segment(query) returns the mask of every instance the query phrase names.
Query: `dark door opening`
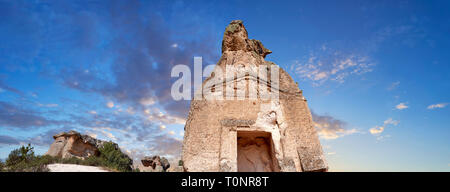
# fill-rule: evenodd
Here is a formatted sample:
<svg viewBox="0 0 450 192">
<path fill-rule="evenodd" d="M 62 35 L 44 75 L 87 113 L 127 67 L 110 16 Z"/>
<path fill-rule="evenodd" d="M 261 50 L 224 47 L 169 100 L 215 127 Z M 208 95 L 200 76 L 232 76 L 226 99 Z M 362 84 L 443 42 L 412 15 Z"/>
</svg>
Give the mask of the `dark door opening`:
<svg viewBox="0 0 450 192">
<path fill-rule="evenodd" d="M 270 172 L 279 171 L 278 166 L 274 165 L 275 160 L 273 151 L 273 145 L 272 141 L 271 134 L 267 132 L 249 131 L 238 131 L 237 136 L 237 156 L 238 172 Z"/>
</svg>

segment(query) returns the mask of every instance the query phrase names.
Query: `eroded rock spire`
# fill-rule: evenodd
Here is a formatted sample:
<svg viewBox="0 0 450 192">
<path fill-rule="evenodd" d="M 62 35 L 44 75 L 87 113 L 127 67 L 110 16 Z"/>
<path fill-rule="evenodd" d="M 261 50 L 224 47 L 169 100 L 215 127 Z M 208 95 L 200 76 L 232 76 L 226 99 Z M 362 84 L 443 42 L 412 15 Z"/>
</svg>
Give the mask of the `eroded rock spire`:
<svg viewBox="0 0 450 192">
<path fill-rule="evenodd" d="M 222 43 L 222 53 L 229 51 L 236 51 L 240 50 L 248 52 L 254 52 L 264 58 L 267 54 L 273 53 L 269 49 L 265 48 L 262 43 L 258 40 L 248 39 L 248 34 L 241 20 L 234 20 L 226 27 Z"/>
</svg>

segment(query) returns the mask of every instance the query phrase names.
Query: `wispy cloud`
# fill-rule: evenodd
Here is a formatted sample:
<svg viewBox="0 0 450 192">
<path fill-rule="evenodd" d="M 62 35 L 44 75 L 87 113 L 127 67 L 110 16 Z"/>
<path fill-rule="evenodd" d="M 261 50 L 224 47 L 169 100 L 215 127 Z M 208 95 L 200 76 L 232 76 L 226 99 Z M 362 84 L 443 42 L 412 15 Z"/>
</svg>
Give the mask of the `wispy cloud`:
<svg viewBox="0 0 450 192">
<path fill-rule="evenodd" d="M 390 138 L 392 136 L 390 135 L 380 135 L 376 137 L 377 141 L 381 141 L 387 138 Z"/>
<path fill-rule="evenodd" d="M 430 109 L 443 108 L 445 107 L 449 104 L 447 103 L 439 103 L 437 104 L 433 104 L 428 106 L 427 109 L 429 109 L 432 110 Z"/>
<path fill-rule="evenodd" d="M 1 78 L 0 80 L 0 93 L 3 92 L 9 91 L 19 95 L 23 95 L 24 93 L 21 91 L 13 87 L 6 85 L 2 80 Z"/>
<path fill-rule="evenodd" d="M 401 81 L 398 81 L 394 82 L 386 89 L 390 91 L 396 89 L 398 86 L 399 88 L 400 82 Z"/>
<path fill-rule="evenodd" d="M 331 81 L 339 83 L 344 83 L 346 79 L 352 76 L 362 75 L 363 74 L 371 71 L 374 64 L 367 56 L 363 55 L 359 55 L 355 53 L 346 53 L 328 48 L 325 49 L 322 47 L 315 52 L 311 52 L 309 56 L 302 60 L 295 60 L 293 64 L 292 63 L 292 68 L 297 75 L 301 78 L 311 81 L 315 86 L 319 86 L 328 81 Z"/>
<path fill-rule="evenodd" d="M 333 117 L 326 115 L 318 115 L 313 112 L 311 112 L 316 130 L 318 131 L 319 137 L 328 140 L 336 139 L 340 137 L 342 137 L 346 135 L 350 135 L 359 132 L 355 129 L 346 129 L 346 123 Z"/>
<path fill-rule="evenodd" d="M 36 127 L 42 127 L 52 125 L 57 123 L 57 121 L 49 119 L 47 117 L 40 115 L 40 113 L 30 108 L 26 108 L 23 106 L 8 103 L 0 101 L 0 126 L 2 126 L 23 129 L 28 129 Z"/>
<path fill-rule="evenodd" d="M 373 71 L 376 62 L 373 58 L 373 54 L 378 51 L 383 43 L 387 41 L 396 41 L 409 46 L 414 46 L 415 43 L 419 38 L 424 36 L 423 31 L 413 25 L 407 24 L 405 25 L 388 25 L 372 32 L 365 40 L 348 42 L 334 42 L 338 45 L 322 45 L 310 51 L 308 55 L 304 56 L 300 59 L 294 60 L 291 69 L 301 78 L 311 81 L 314 86 L 318 86 L 322 85 L 326 82 L 332 82 L 343 83 L 351 77 L 364 74 Z M 401 82 L 397 81 L 390 85 L 387 89 L 392 90 L 398 87 Z"/>
<path fill-rule="evenodd" d="M 38 103 L 37 105 L 41 107 L 48 107 L 49 108 L 58 107 L 58 104 L 52 103 L 48 104 L 44 104 Z"/>
<path fill-rule="evenodd" d="M 407 109 L 409 106 L 406 105 L 406 103 L 401 103 L 395 106 L 395 108 L 399 110 Z"/>
<path fill-rule="evenodd" d="M 58 129 L 51 129 L 42 133 L 39 134 L 32 137 L 26 138 L 14 137 L 6 135 L 0 135 L 0 145 L 20 145 L 30 143 L 33 145 L 42 146 L 49 146 L 54 140 L 52 136 L 64 130 L 62 129 L 56 128 Z"/>
<path fill-rule="evenodd" d="M 109 108 L 113 108 L 114 106 L 114 102 L 110 101 L 108 102 L 107 102 L 106 106 Z"/>
<path fill-rule="evenodd" d="M 15 145 L 20 143 L 21 141 L 16 138 L 6 135 L 0 135 L 0 145 Z"/>
<path fill-rule="evenodd" d="M 391 119 L 393 118 L 389 118 L 382 123 L 384 124 L 380 126 L 376 126 L 369 129 L 369 132 L 373 135 L 377 136 L 377 140 L 380 140 L 386 137 L 390 137 L 390 135 L 388 136 L 383 136 L 381 135 L 385 130 L 388 126 L 397 126 L 399 123 L 399 121 L 395 120 Z"/>
</svg>

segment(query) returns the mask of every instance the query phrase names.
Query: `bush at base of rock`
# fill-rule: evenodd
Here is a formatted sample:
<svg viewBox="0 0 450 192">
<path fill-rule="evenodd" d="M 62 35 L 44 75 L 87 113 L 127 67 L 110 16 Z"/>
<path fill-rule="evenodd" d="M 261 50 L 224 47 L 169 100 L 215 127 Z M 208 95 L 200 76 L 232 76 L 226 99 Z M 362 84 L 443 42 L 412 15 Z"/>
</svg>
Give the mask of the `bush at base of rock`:
<svg viewBox="0 0 450 192">
<path fill-rule="evenodd" d="M 38 156 L 34 155 L 34 148 L 30 144 L 27 146 L 23 146 L 10 152 L 10 153 L 4 164 L 0 162 L 0 171 L 17 172 L 45 172 L 49 171 L 47 167 L 48 164 L 60 163 L 65 164 L 74 164 L 90 166 L 99 166 L 107 168 L 111 170 L 116 171 L 124 172 L 133 171 L 131 167 L 132 161 L 129 157 L 121 152 L 119 148 L 115 147 L 114 143 L 105 143 L 103 147 L 99 149 L 101 152 L 100 156 L 91 156 L 83 159 L 75 157 L 67 158 L 53 157 L 48 155 Z"/>
<path fill-rule="evenodd" d="M 127 156 L 127 155 L 123 153 L 111 142 L 108 142 L 103 145 L 103 147 L 99 148 L 100 154 L 100 159 L 105 160 L 101 162 L 104 163 L 104 166 L 115 169 L 119 171 L 132 171 L 132 163 L 133 163 L 132 159 Z M 91 158 L 95 158 L 93 157 L 88 157 L 88 159 Z"/>
<path fill-rule="evenodd" d="M 4 165 L 2 165 L 0 171 L 25 172 L 43 172 L 48 171 L 46 165 L 42 159 L 41 156 L 35 156 L 34 151 L 34 149 L 29 143 L 28 146 L 21 146 L 21 147 L 10 152 L 10 153 Z"/>
</svg>

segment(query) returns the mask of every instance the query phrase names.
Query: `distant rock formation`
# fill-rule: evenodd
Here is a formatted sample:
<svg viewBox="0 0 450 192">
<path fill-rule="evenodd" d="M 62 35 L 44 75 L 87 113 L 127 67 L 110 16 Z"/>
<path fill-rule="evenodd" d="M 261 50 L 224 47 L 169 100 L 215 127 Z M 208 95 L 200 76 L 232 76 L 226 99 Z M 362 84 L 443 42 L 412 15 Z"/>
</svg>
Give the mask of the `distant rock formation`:
<svg viewBox="0 0 450 192">
<path fill-rule="evenodd" d="M 49 149 L 46 154 L 51 156 L 65 158 L 69 158 L 73 157 L 82 158 L 82 159 L 93 155 L 98 157 L 99 153 L 99 148 L 103 147 L 103 146 L 106 141 L 96 139 L 88 135 L 82 135 L 79 133 L 72 130 L 68 132 L 62 132 L 55 135 L 53 137 L 55 140 L 51 145 Z M 113 143 L 116 149 L 119 148 L 117 144 Z"/>
<path fill-rule="evenodd" d="M 141 160 L 142 164 L 144 167 L 142 171 L 146 172 L 164 172 L 170 167 L 170 163 L 169 162 L 166 158 L 158 156 L 153 156 L 151 157 L 145 157 Z"/>
</svg>

